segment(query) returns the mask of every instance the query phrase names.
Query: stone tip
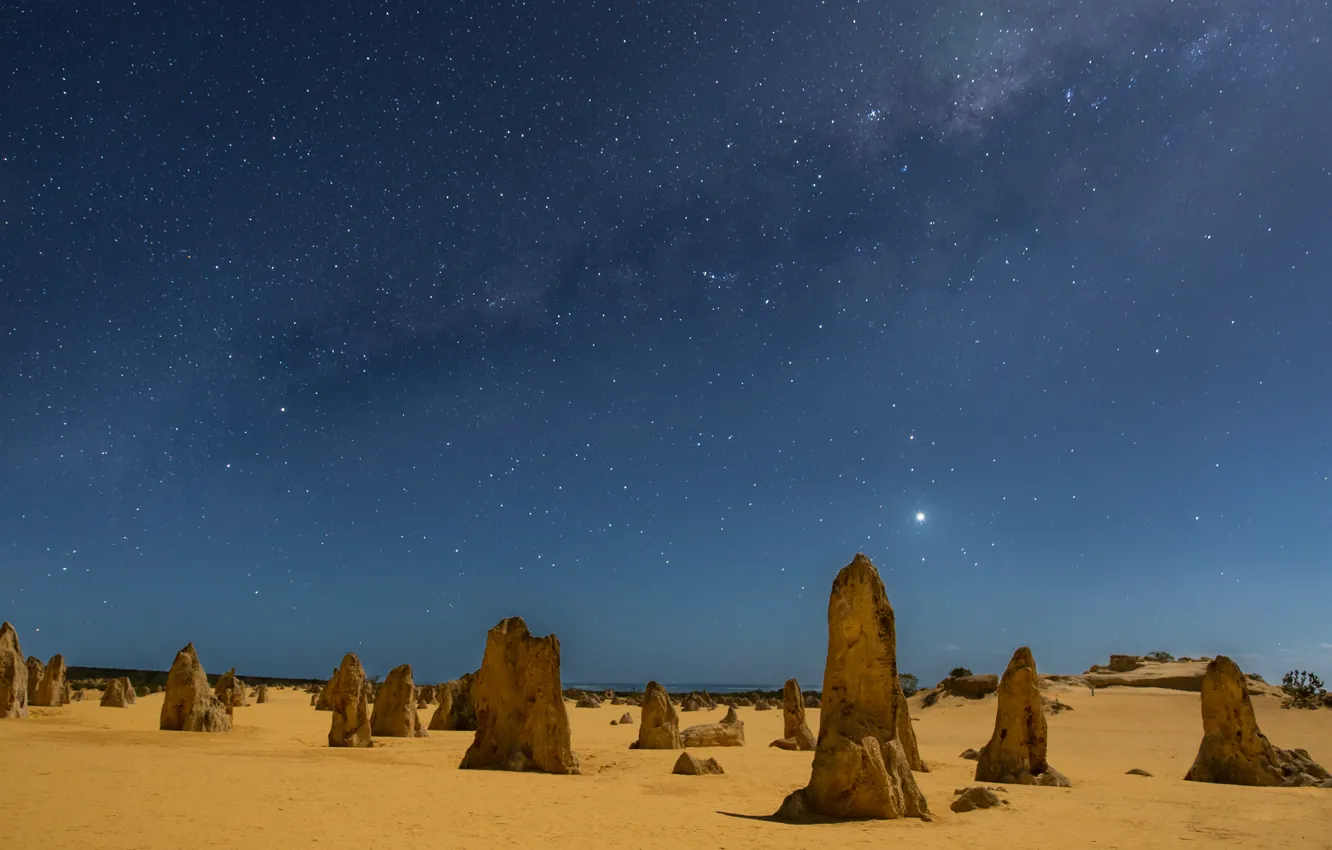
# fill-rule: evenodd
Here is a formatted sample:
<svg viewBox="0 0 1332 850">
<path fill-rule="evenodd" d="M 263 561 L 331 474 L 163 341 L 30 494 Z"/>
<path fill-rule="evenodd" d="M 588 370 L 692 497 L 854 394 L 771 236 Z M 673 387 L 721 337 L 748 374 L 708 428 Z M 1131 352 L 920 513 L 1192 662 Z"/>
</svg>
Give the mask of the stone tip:
<svg viewBox="0 0 1332 850">
<path fill-rule="evenodd" d="M 1030 648 L 1024 645 L 1017 648 L 1014 653 L 1008 666 L 1010 670 L 1028 667 L 1035 668 L 1034 656 Z"/>
</svg>

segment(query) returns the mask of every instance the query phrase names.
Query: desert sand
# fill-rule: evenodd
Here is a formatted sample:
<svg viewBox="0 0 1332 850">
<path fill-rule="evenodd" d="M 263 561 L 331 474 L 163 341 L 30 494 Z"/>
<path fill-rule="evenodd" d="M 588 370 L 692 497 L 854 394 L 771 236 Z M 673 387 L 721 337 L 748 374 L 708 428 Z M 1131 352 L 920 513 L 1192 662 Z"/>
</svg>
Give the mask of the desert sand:
<svg viewBox="0 0 1332 850">
<path fill-rule="evenodd" d="M 1037 847 L 1332 847 L 1332 791 L 1212 785 L 1182 781 L 1201 740 L 1199 694 L 1151 688 L 1098 688 L 1094 697 L 1077 685 L 1054 685 L 1046 692 L 1075 708 L 1048 718 L 1050 757 L 1074 784 L 1072 789 L 1010 786 L 1002 795 L 1009 807 L 958 814 L 949 811 L 954 790 L 972 785 L 976 763 L 957 756 L 986 742 L 993 728 L 996 700 L 947 697 L 924 709 L 919 695 L 908 701 L 922 755 L 932 772 L 915 775 L 935 819 L 793 825 L 767 820 L 787 794 L 809 782 L 812 754 L 768 747 L 782 732 L 782 712 L 737 709 L 746 729 L 746 746 L 690 750 L 701 757 L 716 757 L 726 772 L 720 776 L 671 775 L 680 751 L 628 749 L 637 736 L 637 707 L 567 708 L 583 776 L 457 770 L 473 732 L 433 732 L 425 739 L 379 738 L 372 749 L 329 749 L 329 713 L 315 711 L 303 690 L 269 688 L 269 703 L 235 709 L 234 731 L 223 735 L 158 731 L 162 694 L 151 695 L 124 709 L 100 708 L 94 695 L 59 708 L 32 707 L 28 721 L 0 721 L 0 816 L 6 824 L 6 846 L 42 848 L 211 848 L 248 846 L 461 847 L 832 847 L 1009 848 Z M 1322 764 L 1332 764 L 1332 710 L 1281 710 L 1278 699 L 1260 695 L 1252 700 L 1263 732 L 1279 747 L 1304 747 Z M 721 720 L 727 708 L 688 715 L 689 723 Z M 633 726 L 610 725 L 627 711 L 636 719 Z M 1152 778 L 1124 775 L 1129 768 L 1145 768 Z M 809 726 L 818 730 L 819 710 L 808 710 Z"/>
</svg>

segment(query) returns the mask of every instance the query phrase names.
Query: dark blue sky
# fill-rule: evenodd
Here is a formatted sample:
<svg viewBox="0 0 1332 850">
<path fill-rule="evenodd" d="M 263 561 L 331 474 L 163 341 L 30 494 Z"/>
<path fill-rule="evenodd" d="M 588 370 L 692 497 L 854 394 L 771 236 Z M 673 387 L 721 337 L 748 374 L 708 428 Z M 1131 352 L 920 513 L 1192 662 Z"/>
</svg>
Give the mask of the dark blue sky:
<svg viewBox="0 0 1332 850">
<path fill-rule="evenodd" d="M 1046 671 L 1076 672 L 1114 652 L 1228 653 L 1269 677 L 1297 665 L 1332 672 L 1332 111 L 1332 6 L 1322 0 L 1010 0 L 1004 3 L 641 2 L 99 4 L 17 2 L 0 15 L 0 615 L 16 623 L 26 652 L 87 664 L 162 668 L 191 639 L 210 670 L 322 676 L 350 649 L 375 673 L 408 660 L 427 682 L 476 667 L 488 626 L 513 613 L 562 638 L 565 680 L 819 681 L 830 579 L 859 550 L 879 564 L 898 614 L 900 665 L 930 682 L 955 664 L 995 671 L 1025 642 Z"/>
</svg>

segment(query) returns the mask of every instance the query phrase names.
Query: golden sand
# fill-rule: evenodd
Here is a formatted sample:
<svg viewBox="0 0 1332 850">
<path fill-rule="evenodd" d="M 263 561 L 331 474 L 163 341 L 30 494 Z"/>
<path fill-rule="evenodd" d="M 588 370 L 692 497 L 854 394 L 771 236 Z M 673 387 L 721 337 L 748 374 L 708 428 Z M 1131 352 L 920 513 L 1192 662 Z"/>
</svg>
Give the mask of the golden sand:
<svg viewBox="0 0 1332 850">
<path fill-rule="evenodd" d="M 62 708 L 34 708 L 28 721 L 0 721 L 0 817 L 4 848 L 249 848 L 253 847 L 458 848 L 704 848 L 789 847 L 1142 848 L 1157 847 L 1332 848 L 1332 790 L 1247 788 L 1183 782 L 1201 736 L 1198 694 L 1152 689 L 1105 688 L 1090 697 L 1085 689 L 1070 687 L 1049 690 L 1075 709 L 1050 718 L 1050 761 L 1074 783 L 1073 789 L 1008 787 L 1006 808 L 955 815 L 949 809 L 954 790 L 971 784 L 975 763 L 957 756 L 989 740 L 996 702 L 949 699 L 928 709 L 911 700 L 921 752 L 933 772 L 917 775 L 935 822 L 899 821 L 796 826 L 766 821 L 788 792 L 807 783 L 811 756 L 767 747 L 781 732 L 781 712 L 740 708 L 747 746 L 695 751 L 718 758 L 727 773 L 719 777 L 671 776 L 678 751 L 630 751 L 638 727 L 609 725 L 626 711 L 638 719 L 637 707 L 568 708 L 583 776 L 565 777 L 456 769 L 472 733 L 433 731 L 427 739 L 377 739 L 373 750 L 334 750 L 325 746 L 330 714 L 314 711 L 305 692 L 269 688 L 270 703 L 236 709 L 235 729 L 226 735 L 158 732 L 161 695 L 148 696 L 127 709 L 99 708 L 95 696 Z M 1269 696 L 1254 699 L 1260 726 L 1277 747 L 1305 747 L 1315 759 L 1332 768 L 1332 711 L 1285 711 Z M 718 711 L 681 713 L 682 726 L 721 719 Z M 1129 768 L 1146 768 L 1151 778 L 1124 775 Z M 809 711 L 810 728 L 818 729 L 818 710 Z"/>
</svg>

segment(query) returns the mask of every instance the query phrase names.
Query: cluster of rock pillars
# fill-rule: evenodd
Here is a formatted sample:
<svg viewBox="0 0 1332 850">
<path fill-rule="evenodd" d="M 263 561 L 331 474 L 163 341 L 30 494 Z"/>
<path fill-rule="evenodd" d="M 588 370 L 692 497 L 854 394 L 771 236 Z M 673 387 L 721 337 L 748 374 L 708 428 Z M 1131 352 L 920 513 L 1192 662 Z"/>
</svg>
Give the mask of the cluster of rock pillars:
<svg viewBox="0 0 1332 850">
<path fill-rule="evenodd" d="M 835 577 L 828 607 L 828 643 L 818 736 L 811 734 L 799 685 L 793 678 L 783 688 L 784 735 L 770 746 L 814 753 L 809 783 L 783 800 L 774 817 L 783 820 L 929 818 L 929 808 L 912 774 L 929 770 L 920 756 L 897 670 L 895 616 L 877 568 L 862 554 Z M 418 710 L 437 703 L 428 730 L 475 730 L 459 768 L 579 774 L 560 679 L 560 645 L 557 636 L 534 637 L 520 617 L 504 619 L 488 632 L 481 670 L 435 688 L 416 688 L 409 664 L 394 669 L 375 692 L 356 654 L 347 654 L 326 685 L 310 699 L 315 708 L 331 712 L 329 747 L 371 747 L 375 737 L 425 737 Z M 1332 776 L 1302 750 L 1276 749 L 1259 730 L 1241 670 L 1231 659 L 1219 655 L 1209 663 L 1200 694 L 1204 736 L 1186 780 L 1252 786 L 1332 785 Z M 976 781 L 1069 788 L 1071 782 L 1047 761 L 1048 733 L 1032 651 L 1019 647 L 999 682 L 996 720 L 990 741 L 976 754 Z M 161 730 L 222 733 L 231 729 L 233 707 L 248 704 L 248 690 L 231 670 L 211 689 L 192 643 L 178 652 L 169 672 L 160 718 Z M 58 655 L 45 665 L 33 658 L 24 663 L 14 628 L 7 622 L 0 629 L 0 718 L 24 718 L 28 705 L 55 706 L 70 701 L 63 657 Z M 744 725 L 732 707 L 721 721 L 681 729 L 675 707 L 660 684 L 650 681 L 643 696 L 636 749 L 677 749 L 744 745 Z M 684 752 L 675 766 L 675 773 L 699 775 L 723 772 L 716 760 Z M 135 698 L 127 680 L 109 680 L 102 705 L 125 705 Z M 957 810 L 985 804 L 991 789 L 973 788 L 952 806 Z M 266 702 L 266 688 L 259 686 L 254 698 Z"/>
</svg>

